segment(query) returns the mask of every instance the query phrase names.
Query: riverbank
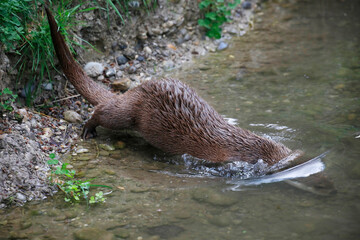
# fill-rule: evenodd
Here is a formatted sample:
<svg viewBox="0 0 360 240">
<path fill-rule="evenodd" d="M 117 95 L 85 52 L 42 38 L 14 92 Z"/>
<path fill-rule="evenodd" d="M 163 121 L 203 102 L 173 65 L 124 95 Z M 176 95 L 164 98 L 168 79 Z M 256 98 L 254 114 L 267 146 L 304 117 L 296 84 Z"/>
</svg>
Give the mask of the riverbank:
<svg viewBox="0 0 360 240">
<path fill-rule="evenodd" d="M 232 21 L 224 26 L 222 39 L 214 40 L 203 37 L 204 33 L 197 23 L 199 11 L 196 2 L 188 1 L 173 1 L 176 3 L 165 3 L 168 1 L 159 1 L 159 7 L 144 18 L 134 16 L 123 26 L 112 26 L 111 34 L 107 31 L 103 31 L 107 22 L 97 21 L 97 17 L 93 12 L 85 14 L 79 18 L 89 23 L 85 27 L 80 26 L 75 29 L 75 34 L 81 34 L 81 37 L 97 44 L 96 46 L 102 52 L 89 51 L 83 54 L 79 60 L 88 74 L 96 81 L 117 92 L 121 93 L 138 85 L 145 81 L 161 77 L 164 73 L 180 67 L 186 62 L 190 62 L 192 58 L 212 52 L 225 50 L 228 46 L 227 40 L 234 36 L 240 36 L 246 33 L 252 26 L 253 11 L 258 8 L 257 1 L 245 1 L 232 12 Z M 53 77 L 58 81 L 56 86 L 50 82 L 43 85 L 44 90 L 41 98 L 45 99 L 54 91 L 58 93 L 57 99 L 51 102 L 46 101 L 35 103 L 35 107 L 52 106 L 44 109 L 41 113 L 34 110 L 14 105 L 14 112 L 4 114 L 0 120 L 0 166 L 2 170 L 0 177 L 0 209 L 10 204 L 21 205 L 28 201 L 43 199 L 55 193 L 56 189 L 49 185 L 47 178 L 49 168 L 46 163 L 49 153 L 63 154 L 69 152 L 79 138 L 83 122 L 89 118 L 93 108 L 87 104 L 62 75 L 58 74 Z M 2 71 L 1 78 L 11 79 L 10 75 L 6 76 L 6 72 Z M 6 58 L 2 53 L 3 63 L 12 64 Z"/>
</svg>

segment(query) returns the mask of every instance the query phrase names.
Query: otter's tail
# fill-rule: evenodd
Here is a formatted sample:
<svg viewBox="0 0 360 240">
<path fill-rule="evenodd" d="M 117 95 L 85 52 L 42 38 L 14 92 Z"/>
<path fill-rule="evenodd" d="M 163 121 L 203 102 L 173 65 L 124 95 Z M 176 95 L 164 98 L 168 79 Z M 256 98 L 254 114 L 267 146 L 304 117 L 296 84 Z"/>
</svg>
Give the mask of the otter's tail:
<svg viewBox="0 0 360 240">
<path fill-rule="evenodd" d="M 86 74 L 79 64 L 75 61 L 70 51 L 65 42 L 64 38 L 61 34 L 57 24 L 50 10 L 45 6 L 46 11 L 50 27 L 51 35 L 54 47 L 61 66 L 64 73 L 68 79 L 74 86 L 79 93 L 87 100 L 92 104 L 96 105 L 107 100 L 116 94 L 114 94 L 107 90 L 103 88 L 95 82 L 89 77 Z"/>
</svg>

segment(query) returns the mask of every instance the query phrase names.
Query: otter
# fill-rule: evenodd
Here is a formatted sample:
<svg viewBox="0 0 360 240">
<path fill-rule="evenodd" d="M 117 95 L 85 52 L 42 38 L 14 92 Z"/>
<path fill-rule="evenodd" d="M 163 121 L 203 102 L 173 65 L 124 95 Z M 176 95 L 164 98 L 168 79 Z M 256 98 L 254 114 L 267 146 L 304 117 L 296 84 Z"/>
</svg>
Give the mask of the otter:
<svg viewBox="0 0 360 240">
<path fill-rule="evenodd" d="M 85 123 L 81 137 L 85 139 L 96 136 L 96 127 L 100 126 L 110 129 L 132 129 L 140 133 L 147 142 L 165 152 L 173 154 L 189 154 L 195 157 L 213 162 L 242 161 L 254 164 L 261 159 L 271 166 L 283 159 L 289 158 L 294 152 L 282 144 L 255 134 L 250 131 L 231 125 L 191 88 L 187 85 L 175 79 L 164 79 L 147 81 L 121 95 L 116 94 L 103 88 L 91 79 L 74 59 L 61 34 L 57 24 L 50 10 L 45 6 L 54 47 L 61 67 L 65 75 L 75 88 L 90 104 L 94 105 L 94 112 L 91 118 Z"/>
</svg>

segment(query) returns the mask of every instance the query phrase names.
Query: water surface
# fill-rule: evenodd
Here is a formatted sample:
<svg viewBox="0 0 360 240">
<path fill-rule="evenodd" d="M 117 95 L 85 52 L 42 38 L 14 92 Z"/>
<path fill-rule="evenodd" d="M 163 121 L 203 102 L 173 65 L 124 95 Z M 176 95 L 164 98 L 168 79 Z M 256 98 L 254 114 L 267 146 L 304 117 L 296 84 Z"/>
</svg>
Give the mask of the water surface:
<svg viewBox="0 0 360 240">
<path fill-rule="evenodd" d="M 81 143 L 82 147 L 92 149 L 97 158 L 87 161 L 72 159 L 70 163 L 90 177 L 97 177 L 95 182 L 115 187 L 105 204 L 92 206 L 89 210 L 85 204 L 66 205 L 61 194 L 42 202 L 29 203 L 22 208 L 1 210 L 0 223 L 0 239 L 17 238 L 44 239 L 72 239 L 80 233 L 91 235 L 90 229 L 114 235 L 116 239 L 310 239 L 357 239 L 359 235 L 360 211 L 360 110 L 360 4 L 355 1 L 280 1 L 263 5 L 264 9 L 257 14 L 254 29 L 242 37 L 233 39 L 228 50 L 206 56 L 172 74 L 190 85 L 223 115 L 242 127 L 281 142 L 293 149 L 302 149 L 309 159 L 331 150 L 322 160 L 325 167 L 320 176 L 263 184 L 236 186 L 237 180 L 229 177 L 217 177 L 224 173 L 204 163 L 165 155 L 148 145 L 140 138 L 123 133 L 115 137 L 108 135 L 96 141 L 110 143 L 120 139 L 126 143 L 126 148 L 107 153 L 98 149 L 96 142 Z"/>
</svg>

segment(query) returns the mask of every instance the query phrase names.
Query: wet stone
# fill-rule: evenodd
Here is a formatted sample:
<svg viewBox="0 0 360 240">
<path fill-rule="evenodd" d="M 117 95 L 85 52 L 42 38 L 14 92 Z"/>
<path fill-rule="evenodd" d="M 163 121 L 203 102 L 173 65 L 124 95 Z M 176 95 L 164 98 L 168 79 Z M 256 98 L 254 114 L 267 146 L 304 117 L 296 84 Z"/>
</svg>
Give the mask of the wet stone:
<svg viewBox="0 0 360 240">
<path fill-rule="evenodd" d="M 208 219 L 209 222 L 214 225 L 220 227 L 226 227 L 232 224 L 232 220 L 229 214 L 225 214 L 225 215 L 220 214 L 215 216 L 214 216 Z"/>
<path fill-rule="evenodd" d="M 237 202 L 237 199 L 228 195 L 225 193 L 220 193 L 213 191 L 215 190 L 203 189 L 198 189 L 192 193 L 192 198 L 197 201 L 201 203 L 208 203 L 215 206 L 229 207 Z"/>
<path fill-rule="evenodd" d="M 115 149 L 115 147 L 111 145 L 107 144 L 99 144 L 99 147 L 104 150 L 107 151 L 114 151 Z"/>
<path fill-rule="evenodd" d="M 131 188 L 130 191 L 130 192 L 135 193 L 144 193 L 149 191 L 149 188 L 145 187 L 133 187 L 135 188 Z"/>
<path fill-rule="evenodd" d="M 104 150 L 100 150 L 99 153 L 100 156 L 108 156 L 111 154 L 109 152 Z"/>
<path fill-rule="evenodd" d="M 114 235 L 117 237 L 121 238 L 125 238 L 125 239 L 130 237 L 130 234 L 128 230 L 124 229 L 117 229 L 113 231 Z"/>
<path fill-rule="evenodd" d="M 105 169 L 104 172 L 106 174 L 110 175 L 114 175 L 117 173 L 113 170 L 109 169 Z"/>
<path fill-rule="evenodd" d="M 185 231 L 185 229 L 179 226 L 175 225 L 159 225 L 161 226 L 150 227 L 145 231 L 150 235 L 154 235 L 158 236 L 162 239 L 166 239 L 175 237 L 179 235 Z"/>
<path fill-rule="evenodd" d="M 74 233 L 74 239 L 77 240 L 112 240 L 114 236 L 113 234 L 104 230 L 96 228 L 86 228 L 79 230 Z"/>
</svg>

